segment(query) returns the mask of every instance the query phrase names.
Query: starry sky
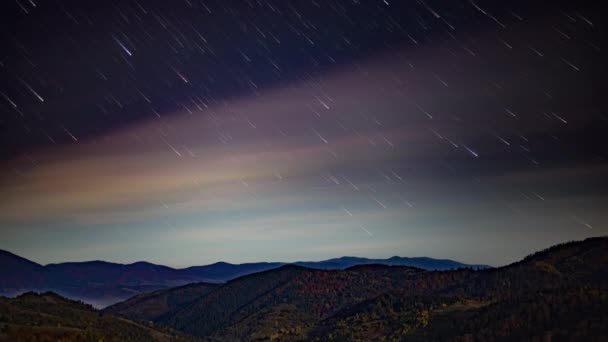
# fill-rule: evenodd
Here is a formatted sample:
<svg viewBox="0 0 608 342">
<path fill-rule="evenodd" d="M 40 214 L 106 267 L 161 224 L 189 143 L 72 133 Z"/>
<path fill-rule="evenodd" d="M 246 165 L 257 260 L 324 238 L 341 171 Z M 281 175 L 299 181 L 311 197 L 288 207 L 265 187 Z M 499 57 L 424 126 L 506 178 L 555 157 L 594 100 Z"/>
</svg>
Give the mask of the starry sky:
<svg viewBox="0 0 608 342">
<path fill-rule="evenodd" d="M 347 255 L 367 257 L 425 256 L 501 266 L 554 243 L 608 234 L 608 189 L 605 139 L 608 135 L 604 11 L 592 1 L 393 1 L 372 0 L 284 1 L 262 0 L 222 1 L 204 0 L 70 1 L 14 0 L 0 4 L 0 248 L 42 263 L 99 259 L 123 263 L 144 260 L 178 267 L 224 261 L 235 262 L 316 260 Z"/>
</svg>

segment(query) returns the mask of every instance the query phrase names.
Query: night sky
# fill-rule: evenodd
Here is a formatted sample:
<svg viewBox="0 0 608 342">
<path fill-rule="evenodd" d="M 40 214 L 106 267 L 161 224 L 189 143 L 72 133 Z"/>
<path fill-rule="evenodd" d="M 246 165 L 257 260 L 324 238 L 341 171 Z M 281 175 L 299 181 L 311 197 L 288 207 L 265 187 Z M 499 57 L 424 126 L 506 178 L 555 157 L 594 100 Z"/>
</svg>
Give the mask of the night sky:
<svg viewBox="0 0 608 342">
<path fill-rule="evenodd" d="M 380 0 L 288 1 L 159 1 L 63 1 L 17 0 L 0 4 L 0 247 L 41 263 L 100 259 L 122 263 L 143 260 L 174 266 L 205 264 L 221 260 L 233 262 L 315 260 L 348 255 L 367 257 L 425 256 L 501 266 L 554 243 L 608 234 L 608 192 L 606 76 L 605 13 L 594 1 L 384 1 Z"/>
</svg>

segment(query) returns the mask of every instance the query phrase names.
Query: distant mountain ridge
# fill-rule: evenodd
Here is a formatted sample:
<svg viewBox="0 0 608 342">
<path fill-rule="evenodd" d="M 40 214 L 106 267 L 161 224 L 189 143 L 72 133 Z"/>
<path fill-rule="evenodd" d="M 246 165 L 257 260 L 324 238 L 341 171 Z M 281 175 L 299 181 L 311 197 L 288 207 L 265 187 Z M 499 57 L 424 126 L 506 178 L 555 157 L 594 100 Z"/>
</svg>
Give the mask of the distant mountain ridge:
<svg viewBox="0 0 608 342">
<path fill-rule="evenodd" d="M 124 264 L 101 261 L 71 262 L 49 264 L 44 266 L 4 250 L 0 250 L 0 295 L 13 296 L 29 291 L 53 291 L 66 297 L 83 301 L 98 307 L 104 307 L 142 293 L 198 282 L 221 283 L 246 275 L 277 268 L 290 263 L 280 262 L 265 262 L 234 264 L 223 262 L 200 266 L 194 266 L 178 269 L 142 261 L 129 264 Z M 394 257 L 386 259 L 371 259 L 355 257 L 344 257 L 318 261 L 300 261 L 293 264 L 316 269 L 343 269 L 360 264 L 377 264 L 409 266 L 432 270 L 441 270 L 465 267 L 476 268 L 489 267 L 482 265 L 469 265 L 450 260 L 426 258 L 412 258 Z"/>
<path fill-rule="evenodd" d="M 294 262 L 294 264 L 311 268 L 322 269 L 344 269 L 352 266 L 368 264 L 375 264 L 393 266 L 404 266 L 415 267 L 430 270 L 444 270 L 460 268 L 469 268 L 480 269 L 491 267 L 487 265 L 465 264 L 455 261 L 447 259 L 437 259 L 426 257 L 403 257 L 395 256 L 385 259 L 372 259 L 359 257 L 345 256 L 340 258 L 336 258 L 320 261 L 302 261 Z"/>
</svg>

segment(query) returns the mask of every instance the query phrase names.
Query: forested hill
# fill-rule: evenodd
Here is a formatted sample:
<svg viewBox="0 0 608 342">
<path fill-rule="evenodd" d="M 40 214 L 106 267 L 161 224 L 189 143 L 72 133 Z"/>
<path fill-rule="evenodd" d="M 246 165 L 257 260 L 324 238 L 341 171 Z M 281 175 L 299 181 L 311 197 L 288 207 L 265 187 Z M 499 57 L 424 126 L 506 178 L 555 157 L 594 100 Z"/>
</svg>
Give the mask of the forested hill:
<svg viewBox="0 0 608 342">
<path fill-rule="evenodd" d="M 39 294 L 29 292 L 14 298 L 0 297 L 0 341 L 189 341 L 191 338 L 177 332 L 164 328 L 155 327 L 149 324 L 134 322 L 121 317 L 104 314 L 96 310 L 90 305 L 64 298 L 54 293 L 48 292 Z"/>
<path fill-rule="evenodd" d="M 196 336 L 226 341 L 241 340 L 379 340 L 454 340 L 540 340 L 545 339 L 599 341 L 608 339 L 608 319 L 604 313 L 608 307 L 608 238 L 592 238 L 584 241 L 562 244 L 537 253 L 509 266 L 485 270 L 463 269 L 444 271 L 429 271 L 407 267 L 376 265 L 363 265 L 341 270 L 318 270 L 291 265 L 242 277 L 210 290 L 206 286 L 199 296 L 188 293 L 189 300 L 147 317 L 159 324 Z M 108 309 L 113 313 L 136 318 L 155 302 L 146 301 Z M 180 288 L 164 293 L 162 297 L 177 296 L 185 289 Z"/>
</svg>

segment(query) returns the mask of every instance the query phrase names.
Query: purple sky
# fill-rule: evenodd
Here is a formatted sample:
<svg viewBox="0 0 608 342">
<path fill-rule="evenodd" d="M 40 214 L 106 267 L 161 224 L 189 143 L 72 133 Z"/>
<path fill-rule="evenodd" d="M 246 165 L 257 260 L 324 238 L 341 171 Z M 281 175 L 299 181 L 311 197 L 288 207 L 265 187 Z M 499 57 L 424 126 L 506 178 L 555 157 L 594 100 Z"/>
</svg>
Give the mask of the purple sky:
<svg viewBox="0 0 608 342">
<path fill-rule="evenodd" d="M 113 3 L 93 6 L 67 2 L 63 8 L 20 2 L 9 10 L 16 16 L 7 26 L 2 63 L 1 101 L 3 140 L 8 148 L 0 168 L 0 247 L 42 263 L 98 259 L 120 262 L 144 260 L 175 266 L 202 264 L 223 260 L 232 262 L 316 260 L 347 255 L 368 257 L 427 256 L 500 266 L 558 242 L 606 234 L 606 152 L 601 143 L 606 128 L 605 101 L 598 96 L 605 82 L 599 38 L 600 14 L 585 4 L 575 7 L 557 2 L 543 9 L 519 1 L 508 7 L 463 1 L 448 5 L 433 1 L 396 5 L 383 2 L 330 2 L 316 5 L 288 3 L 230 7 L 221 3 L 187 1 L 168 10 L 158 3 Z M 46 32 L 51 23 L 57 23 L 56 31 Z"/>
</svg>

